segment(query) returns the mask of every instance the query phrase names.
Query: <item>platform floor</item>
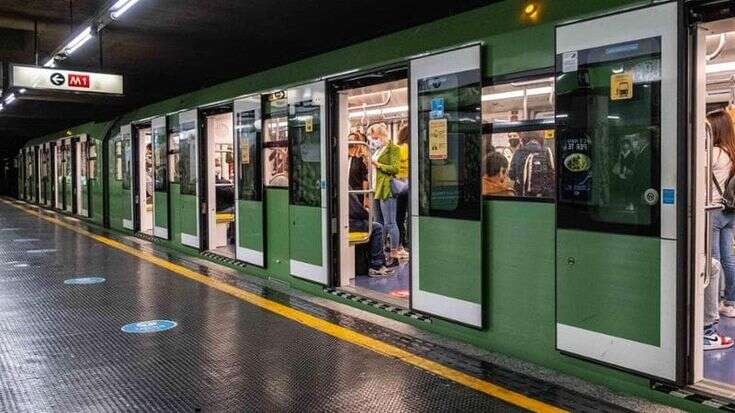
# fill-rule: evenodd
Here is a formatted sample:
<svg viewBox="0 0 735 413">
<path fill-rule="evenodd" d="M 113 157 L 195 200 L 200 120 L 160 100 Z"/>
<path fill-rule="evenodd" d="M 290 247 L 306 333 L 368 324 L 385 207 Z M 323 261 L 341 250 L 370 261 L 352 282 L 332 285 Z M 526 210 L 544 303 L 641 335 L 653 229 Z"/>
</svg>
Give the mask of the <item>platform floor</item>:
<svg viewBox="0 0 735 413">
<path fill-rule="evenodd" d="M 116 241 L 97 235 L 43 219 L 3 201 L 0 205 L 0 407 L 0 411 L 234 411 L 433 411 L 519 411 L 518 404 L 540 411 L 554 411 L 554 406 L 572 406 L 579 411 L 621 411 L 626 410 L 544 383 L 527 383 L 526 378 L 512 377 L 514 392 L 482 380 L 475 387 L 462 385 L 461 373 L 413 354 L 397 353 L 393 344 L 344 330 L 343 323 L 357 328 L 362 323 L 325 311 L 319 321 L 298 306 L 291 308 L 292 318 L 282 316 L 265 306 L 277 294 L 264 294 L 263 305 L 255 305 L 223 287 L 217 288 L 195 279 L 208 271 L 200 266 L 197 275 L 181 276 L 190 270 L 168 270 L 159 258 L 143 258 L 125 251 L 123 237 Z M 175 321 L 179 325 L 167 331 L 141 334 L 124 333 L 120 328 L 129 323 L 161 319 Z M 495 374 L 502 381 L 504 370 L 481 364 L 474 365 L 454 354 L 479 376 Z M 78 277 L 102 277 L 107 280 L 101 284 L 69 285 L 63 281 Z M 451 362 L 440 348 L 428 348 L 425 352 Z"/>
</svg>

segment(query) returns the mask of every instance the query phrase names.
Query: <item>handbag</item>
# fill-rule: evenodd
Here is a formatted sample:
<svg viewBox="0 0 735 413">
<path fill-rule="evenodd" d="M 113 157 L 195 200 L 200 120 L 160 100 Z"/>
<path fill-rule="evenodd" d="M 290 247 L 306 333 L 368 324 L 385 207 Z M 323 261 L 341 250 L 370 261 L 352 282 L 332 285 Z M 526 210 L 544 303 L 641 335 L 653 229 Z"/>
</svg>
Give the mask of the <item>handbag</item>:
<svg viewBox="0 0 735 413">
<path fill-rule="evenodd" d="M 407 182 L 397 178 L 391 176 L 391 192 L 394 197 L 406 193 L 408 190 L 409 186 Z"/>
</svg>

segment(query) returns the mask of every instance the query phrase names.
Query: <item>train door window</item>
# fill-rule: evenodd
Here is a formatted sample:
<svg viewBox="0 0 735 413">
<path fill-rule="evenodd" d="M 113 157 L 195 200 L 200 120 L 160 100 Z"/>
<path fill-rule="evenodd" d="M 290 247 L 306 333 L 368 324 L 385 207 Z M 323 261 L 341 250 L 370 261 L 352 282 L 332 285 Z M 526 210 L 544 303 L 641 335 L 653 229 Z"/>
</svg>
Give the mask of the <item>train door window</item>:
<svg viewBox="0 0 735 413">
<path fill-rule="evenodd" d="M 114 139 L 114 178 L 118 181 L 122 181 L 123 177 L 123 145 L 119 135 Z"/>
<path fill-rule="evenodd" d="M 72 153 L 72 146 L 71 139 L 66 139 L 62 145 L 63 161 L 63 172 L 64 194 L 64 210 L 68 212 L 73 212 L 73 179 L 72 168 L 73 164 Z"/>
<path fill-rule="evenodd" d="M 520 74 L 512 76 L 512 80 L 498 81 L 484 87 L 482 95 L 483 129 L 482 192 L 484 196 L 525 198 L 553 200 L 555 195 L 555 174 L 556 164 L 554 132 L 554 95 L 553 90 L 554 78 L 547 76 L 526 76 Z"/>
<path fill-rule="evenodd" d="M 78 190 L 79 214 L 83 216 L 89 216 L 90 206 L 90 188 L 88 163 L 89 161 L 89 144 L 88 137 L 84 136 L 83 139 L 77 142 L 78 149 L 78 165 L 77 167 L 79 175 L 78 184 Z"/>
<path fill-rule="evenodd" d="M 197 178 L 196 174 L 197 168 L 197 144 L 196 139 L 197 137 L 195 129 L 188 129 L 185 131 L 183 130 L 179 137 L 179 146 L 181 155 L 179 159 L 180 193 L 183 195 L 197 195 Z"/>
<path fill-rule="evenodd" d="M 289 156 L 288 149 L 289 145 L 288 126 L 288 101 L 286 91 L 279 91 L 264 96 L 263 109 L 263 177 L 265 186 L 272 187 L 289 187 Z"/>
<path fill-rule="evenodd" d="M 150 126 L 143 127 L 137 130 L 137 139 L 138 169 L 136 175 L 138 179 L 138 204 L 140 221 L 139 222 L 139 231 L 151 235 L 153 234 L 154 208 L 154 188 L 153 151 L 152 132 Z"/>
<path fill-rule="evenodd" d="M 235 258 L 235 228 L 236 224 L 235 203 L 235 172 L 233 122 L 233 115 L 230 111 L 223 113 L 218 113 L 207 116 L 205 121 L 207 152 L 207 171 L 208 239 L 208 249 L 220 255 Z"/>
<path fill-rule="evenodd" d="M 180 157 L 180 136 L 178 128 L 172 128 L 168 134 L 168 178 L 170 183 L 179 183 L 180 181 L 179 163 Z"/>
<path fill-rule="evenodd" d="M 336 92 L 338 128 L 336 151 L 331 159 L 336 159 L 339 179 L 337 201 L 340 225 L 338 247 L 340 267 L 339 284 L 343 289 L 404 308 L 409 306 L 410 284 L 409 252 L 411 248 L 408 226 L 409 186 L 410 164 L 409 159 L 410 143 L 407 68 L 399 67 L 333 83 Z M 396 182 L 388 194 L 386 186 L 376 192 L 377 167 L 394 174 Z"/>
<path fill-rule="evenodd" d="M 48 155 L 48 151 L 46 145 L 42 145 L 40 151 L 40 157 L 39 180 L 40 184 L 39 189 L 40 193 L 39 200 L 40 203 L 45 205 L 47 197 L 46 186 L 47 188 L 47 173 Z"/>
</svg>

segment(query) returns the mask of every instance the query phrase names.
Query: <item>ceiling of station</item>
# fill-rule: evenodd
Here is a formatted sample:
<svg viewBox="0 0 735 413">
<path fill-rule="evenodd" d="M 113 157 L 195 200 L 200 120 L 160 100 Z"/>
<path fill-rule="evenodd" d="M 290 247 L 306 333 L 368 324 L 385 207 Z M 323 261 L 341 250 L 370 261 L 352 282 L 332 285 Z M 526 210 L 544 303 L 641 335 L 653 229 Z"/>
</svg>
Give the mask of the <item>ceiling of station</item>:
<svg viewBox="0 0 735 413">
<path fill-rule="evenodd" d="M 494 0 L 416 1 L 410 0 L 281 0 L 277 1 L 187 0 L 140 0 L 128 12 L 104 28 L 99 38 L 95 37 L 71 56 L 59 64 L 58 68 L 119 73 L 125 76 L 125 96 L 93 102 L 35 101 L 24 100 L 8 106 L 0 114 L 0 155 L 13 152 L 28 139 L 88 121 L 105 119 L 133 108 L 355 43 L 488 4 Z M 51 1 L 3 0 L 0 4 L 0 62 L 9 63 L 36 64 L 36 49 L 39 64 L 43 64 L 53 52 L 80 30 L 84 22 L 111 5 L 111 0 L 55 0 Z M 38 34 L 36 46 L 35 26 Z"/>
</svg>

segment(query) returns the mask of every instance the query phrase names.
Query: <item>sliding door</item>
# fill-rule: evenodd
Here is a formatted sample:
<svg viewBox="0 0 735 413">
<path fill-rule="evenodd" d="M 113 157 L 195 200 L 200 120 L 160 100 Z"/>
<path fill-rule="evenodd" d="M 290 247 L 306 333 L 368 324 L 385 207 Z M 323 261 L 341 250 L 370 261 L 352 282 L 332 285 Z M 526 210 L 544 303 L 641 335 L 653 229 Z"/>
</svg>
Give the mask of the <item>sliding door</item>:
<svg viewBox="0 0 735 413">
<path fill-rule="evenodd" d="M 412 166 L 411 189 L 411 225 L 413 248 L 411 266 L 411 307 L 417 310 L 476 327 L 483 325 L 482 298 L 481 174 L 481 57 L 479 44 L 413 60 L 410 67 L 411 135 L 411 158 Z"/>
<path fill-rule="evenodd" d="M 153 200 L 153 224 L 154 236 L 165 239 L 169 239 L 169 188 L 168 165 L 168 145 L 167 124 L 165 115 L 152 120 L 151 125 L 151 134 L 153 165 L 154 193 Z"/>
<path fill-rule="evenodd" d="M 325 120 L 325 82 L 317 82 L 288 90 L 288 129 L 290 166 L 289 204 L 290 232 L 290 274 L 322 284 L 328 283 L 327 210 L 327 197 Z"/>
<path fill-rule="evenodd" d="M 676 378 L 677 216 L 677 148 L 681 131 L 677 125 L 678 82 L 677 3 L 668 3 L 558 27 L 556 31 L 556 138 L 559 163 L 556 242 L 557 264 L 556 284 L 557 346 L 561 351 L 672 381 Z"/>
<path fill-rule="evenodd" d="M 181 216 L 181 244 L 200 249 L 200 240 L 199 236 L 200 226 L 199 175 L 198 109 L 194 109 L 179 114 L 180 136 L 179 146 L 180 150 L 180 188 L 179 209 Z"/>
<path fill-rule="evenodd" d="M 262 129 L 262 122 L 261 99 L 260 94 L 234 101 L 234 123 L 236 151 L 236 192 L 237 196 L 236 215 L 236 259 L 259 266 L 264 266 L 265 227 L 264 222 L 263 187 L 261 167 Z"/>
<path fill-rule="evenodd" d="M 121 149 L 122 177 L 121 188 L 122 217 L 123 227 L 127 229 L 134 230 L 134 213 L 133 209 L 135 205 L 133 201 L 133 158 L 132 135 L 132 128 L 131 124 L 126 124 L 121 127 L 120 134 Z"/>
</svg>

